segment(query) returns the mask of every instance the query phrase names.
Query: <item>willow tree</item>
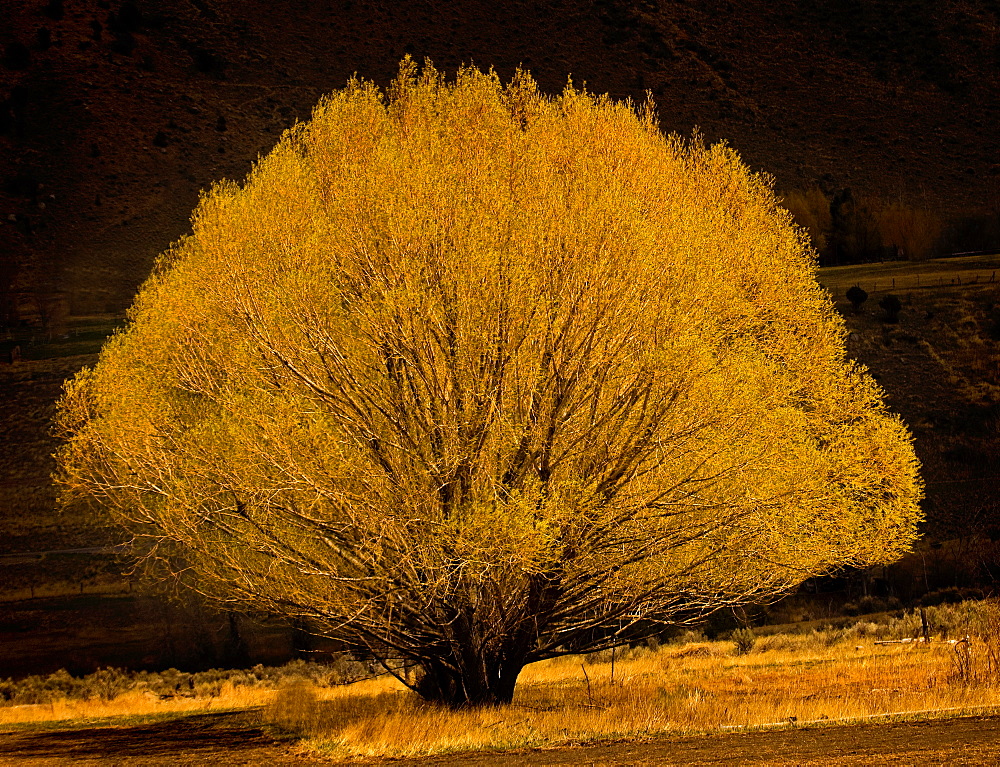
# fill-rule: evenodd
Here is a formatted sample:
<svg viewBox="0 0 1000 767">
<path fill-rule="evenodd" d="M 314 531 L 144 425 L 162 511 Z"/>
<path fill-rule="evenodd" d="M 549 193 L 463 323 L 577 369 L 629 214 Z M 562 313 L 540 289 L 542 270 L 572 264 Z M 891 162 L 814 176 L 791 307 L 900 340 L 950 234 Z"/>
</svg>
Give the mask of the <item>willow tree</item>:
<svg viewBox="0 0 1000 767">
<path fill-rule="evenodd" d="M 413 685 L 424 697 L 457 705 L 509 702 L 523 665 L 565 653 L 598 649 L 709 611 L 773 596 L 818 573 L 891 560 L 913 541 L 920 489 L 909 435 L 862 370 L 845 360 L 842 324 L 814 279 L 815 256 L 774 197 L 768 180 L 748 171 L 731 149 L 660 134 L 651 112 L 573 89 L 547 98 L 524 73 L 505 86 L 492 74 L 464 68 L 453 82 L 407 61 L 387 93 L 359 80 L 322 100 L 310 122 L 291 129 L 242 184 L 220 183 L 200 200 L 190 234 L 164 255 L 132 307 L 130 325 L 107 344 L 97 364 L 68 383 L 61 407 L 60 482 L 108 507 L 149 554 L 194 577 L 198 589 L 222 601 L 291 616 L 327 635 L 365 646 L 386 664 L 418 666 Z"/>
</svg>

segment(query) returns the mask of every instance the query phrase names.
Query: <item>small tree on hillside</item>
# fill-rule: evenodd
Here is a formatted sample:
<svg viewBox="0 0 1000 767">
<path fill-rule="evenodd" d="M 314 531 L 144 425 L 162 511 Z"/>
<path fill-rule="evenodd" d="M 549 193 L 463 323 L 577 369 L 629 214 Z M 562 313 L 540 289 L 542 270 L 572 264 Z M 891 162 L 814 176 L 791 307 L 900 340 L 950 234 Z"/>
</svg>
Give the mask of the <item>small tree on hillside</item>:
<svg viewBox="0 0 1000 767">
<path fill-rule="evenodd" d="M 855 285 L 850 288 L 846 291 L 846 296 L 852 305 L 854 312 L 859 313 L 862 306 L 868 297 L 868 293 L 859 286 Z"/>
<path fill-rule="evenodd" d="M 68 383 L 59 418 L 68 440 L 59 457 L 62 484 L 109 507 L 150 555 L 219 601 L 282 613 L 332 637 L 363 645 L 389 667 L 398 658 L 421 669 L 413 686 L 426 698 L 459 705 L 509 702 L 524 664 L 575 651 L 597 650 L 722 607 L 773 596 L 820 572 L 890 560 L 911 544 L 920 487 L 908 432 L 884 409 L 873 381 L 844 357 L 842 324 L 814 279 L 814 257 L 763 179 L 747 171 L 731 149 L 661 135 L 650 112 L 571 89 L 547 99 L 524 73 L 503 87 L 494 75 L 464 68 L 450 84 L 428 65 L 420 75 L 408 60 L 387 95 L 358 80 L 322 101 L 310 123 L 292 128 L 242 185 L 220 184 L 200 202 L 190 236 L 166 254 L 136 300 L 128 329 L 108 342 L 98 364 Z"/>
<path fill-rule="evenodd" d="M 889 323 L 894 323 L 898 322 L 899 314 L 902 308 L 902 304 L 899 298 L 892 294 L 887 294 L 879 301 L 879 305 L 883 310 L 885 314 L 885 320 Z"/>
</svg>

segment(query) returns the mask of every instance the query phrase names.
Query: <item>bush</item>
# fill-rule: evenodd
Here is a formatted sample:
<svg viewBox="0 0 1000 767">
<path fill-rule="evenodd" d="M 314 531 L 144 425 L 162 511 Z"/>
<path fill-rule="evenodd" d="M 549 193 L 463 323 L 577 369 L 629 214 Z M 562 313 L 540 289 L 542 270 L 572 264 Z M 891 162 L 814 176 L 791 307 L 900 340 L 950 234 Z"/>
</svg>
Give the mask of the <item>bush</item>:
<svg viewBox="0 0 1000 767">
<path fill-rule="evenodd" d="M 741 628 L 733 631 L 731 635 L 731 639 L 736 645 L 735 650 L 737 655 L 746 655 L 753 651 L 756 641 L 756 635 L 750 628 Z"/>
<path fill-rule="evenodd" d="M 669 638 L 669 644 L 683 645 L 688 644 L 703 643 L 707 641 L 707 637 L 703 631 L 699 629 L 686 629 Z"/>
<path fill-rule="evenodd" d="M 114 668 L 103 668 L 85 678 L 85 694 L 87 698 L 98 698 L 104 701 L 111 701 L 126 691 L 134 688 L 135 677 L 122 669 Z"/>
<path fill-rule="evenodd" d="M 889 597 L 885 599 L 873 596 L 864 596 L 856 602 L 848 602 L 843 605 L 841 609 L 842 614 L 848 616 L 854 616 L 865 615 L 882 612 L 889 610 L 898 610 L 903 606 L 897 597 Z"/>
<path fill-rule="evenodd" d="M 879 305 L 885 313 L 885 322 L 894 323 L 898 322 L 898 316 L 902 306 L 900 299 L 896 296 L 892 294 L 888 294 L 879 301 Z"/>
<path fill-rule="evenodd" d="M 953 587 L 949 587 L 929 592 L 922 597 L 918 603 L 922 606 L 953 605 L 969 600 L 977 600 L 983 598 L 983 592 L 978 589 L 968 589 Z"/>
<path fill-rule="evenodd" d="M 859 286 L 856 285 L 847 290 L 846 295 L 847 299 L 851 302 L 855 313 L 859 313 L 862 305 L 868 299 L 868 293 Z"/>
</svg>

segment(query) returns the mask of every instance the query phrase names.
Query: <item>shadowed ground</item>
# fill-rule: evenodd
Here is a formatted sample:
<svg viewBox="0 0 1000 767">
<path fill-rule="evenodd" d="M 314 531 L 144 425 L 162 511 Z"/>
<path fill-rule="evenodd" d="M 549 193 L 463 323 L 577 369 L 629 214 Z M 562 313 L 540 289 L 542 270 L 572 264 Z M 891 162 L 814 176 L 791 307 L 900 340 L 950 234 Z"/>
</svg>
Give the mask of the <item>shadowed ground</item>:
<svg viewBox="0 0 1000 767">
<path fill-rule="evenodd" d="M 585 747 L 464 755 L 450 754 L 437 757 L 376 762 L 410 765 L 524 765 L 783 764 L 932 764 L 971 765 L 1000 763 L 1000 716 L 883 724 L 872 724 L 663 739 L 640 742 L 608 743 Z M 294 755 L 294 744 L 281 743 L 256 726 L 254 713 L 240 712 L 191 716 L 178 720 L 133 726 L 0 733 L 0 764 L 46 765 L 51 764 L 180 765 L 299 765 L 320 764 L 324 761 Z"/>
<path fill-rule="evenodd" d="M 255 714 L 245 712 L 196 715 L 162 722 L 123 727 L 108 726 L 79 729 L 0 733 L 0 765 L 25 764 L 38 765 L 55 764 L 176 765 L 190 764 L 209 765 L 276 765 L 316 763 L 294 757 L 289 746 L 266 734 L 254 724 Z"/>
</svg>

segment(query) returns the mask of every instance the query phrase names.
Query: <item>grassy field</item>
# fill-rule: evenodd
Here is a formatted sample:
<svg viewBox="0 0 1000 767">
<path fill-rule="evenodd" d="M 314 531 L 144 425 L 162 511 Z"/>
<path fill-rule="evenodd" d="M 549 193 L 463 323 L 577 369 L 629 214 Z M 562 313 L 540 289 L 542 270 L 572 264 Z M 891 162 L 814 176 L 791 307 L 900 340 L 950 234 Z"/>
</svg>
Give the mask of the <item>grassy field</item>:
<svg viewBox="0 0 1000 767">
<path fill-rule="evenodd" d="M 599 740 L 715 732 L 746 728 L 817 724 L 882 717 L 931 716 L 1000 705 L 1000 692 L 995 683 L 969 685 L 957 676 L 954 646 L 946 643 L 877 645 L 872 638 L 842 640 L 829 644 L 810 636 L 774 638 L 749 655 L 735 656 L 730 642 L 709 642 L 673 647 L 633 650 L 617 663 L 613 682 L 610 660 L 569 657 L 526 668 L 514 703 L 509 707 L 455 712 L 424 706 L 385 678 L 350 688 L 320 690 L 304 685 L 280 690 L 264 714 L 270 721 L 304 737 L 307 747 L 341 758 L 409 755 L 563 745 Z"/>
<path fill-rule="evenodd" d="M 927 609 L 932 642 L 900 641 L 921 634 L 921 620 L 916 613 L 870 616 L 845 627 L 765 635 L 740 647 L 733 641 L 707 642 L 692 634 L 665 645 L 648 644 L 611 653 L 571 656 L 531 665 L 522 673 L 514 703 L 503 707 L 458 711 L 427 706 L 388 675 L 343 685 L 344 675 L 333 670 L 328 677 L 305 666 L 272 675 L 233 672 L 174 685 L 184 693 L 163 695 L 173 684 L 142 675 L 113 686 L 100 674 L 74 687 L 62 676 L 57 684 L 33 682 L 33 690 L 64 687 L 76 693 L 30 705 L 18 705 L 17 685 L 8 685 L 9 704 L 0 706 L 0 730 L 24 729 L 62 720 L 64 726 L 91 726 L 96 719 L 118 718 L 124 723 L 143 717 L 255 708 L 261 725 L 301 740 L 302 750 L 334 758 L 385 757 L 567 745 L 594 741 L 791 726 L 812 726 L 856 720 L 938 717 L 1000 709 L 1000 609 L 994 603 L 968 603 Z"/>
<path fill-rule="evenodd" d="M 826 267 L 819 270 L 817 281 L 843 301 L 844 292 L 856 284 L 870 293 L 911 291 L 922 288 L 991 283 L 997 281 L 1000 268 L 1000 254 L 912 261 L 901 261 Z"/>
</svg>

